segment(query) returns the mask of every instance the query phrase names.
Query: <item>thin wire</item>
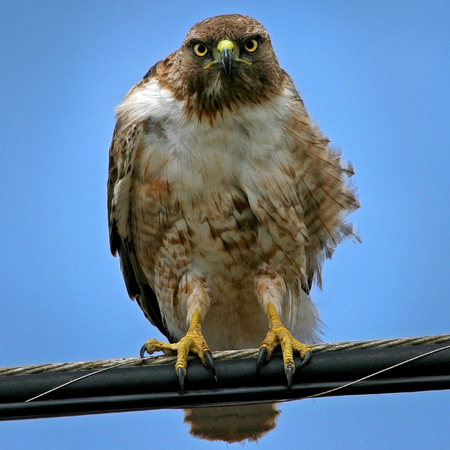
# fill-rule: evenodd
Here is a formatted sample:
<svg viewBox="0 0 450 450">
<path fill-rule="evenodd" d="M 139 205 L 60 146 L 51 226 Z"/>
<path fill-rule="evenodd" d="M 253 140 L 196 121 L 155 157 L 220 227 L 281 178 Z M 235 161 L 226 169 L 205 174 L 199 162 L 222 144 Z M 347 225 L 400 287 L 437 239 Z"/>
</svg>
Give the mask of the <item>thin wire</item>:
<svg viewBox="0 0 450 450">
<path fill-rule="evenodd" d="M 431 354 L 436 353 L 448 349 L 450 349 L 450 345 L 433 350 L 432 350 L 420 355 L 413 357 L 409 359 L 396 364 L 356 380 L 337 387 L 323 392 L 304 397 L 303 397 L 298 400 L 302 400 L 319 397 L 348 387 L 360 382 L 366 380 L 384 372 L 385 372 L 410 362 L 427 356 Z"/>
<path fill-rule="evenodd" d="M 108 370 L 111 369 L 116 368 L 123 365 L 130 364 L 130 361 L 122 361 L 122 362 L 115 364 L 115 365 L 92 372 L 76 378 L 67 382 L 57 386 L 38 395 L 27 400 L 25 400 L 25 403 L 33 401 L 46 395 L 50 393 L 60 389 L 66 386 L 74 383 L 78 381 Z M 146 357 L 142 359 L 146 359 L 150 357 Z"/>
</svg>

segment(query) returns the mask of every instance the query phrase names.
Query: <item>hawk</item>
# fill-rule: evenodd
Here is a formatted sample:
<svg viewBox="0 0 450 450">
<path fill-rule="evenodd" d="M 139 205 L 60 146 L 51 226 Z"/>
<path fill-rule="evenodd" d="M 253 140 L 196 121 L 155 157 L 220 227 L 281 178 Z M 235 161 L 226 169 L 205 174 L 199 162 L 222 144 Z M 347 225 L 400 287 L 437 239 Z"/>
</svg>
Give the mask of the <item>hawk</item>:
<svg viewBox="0 0 450 450">
<path fill-rule="evenodd" d="M 129 296 L 136 300 L 148 320 L 166 336 L 170 343 L 149 339 L 142 348 L 141 355 L 158 351 L 177 354 L 176 370 L 182 390 L 189 352 L 196 353 L 204 364 L 214 369 L 211 351 L 260 347 L 257 367 L 281 344 L 288 387 L 295 369 L 292 352 L 298 352 L 305 361 L 311 352 L 307 344 L 317 341 L 320 321 L 309 295 L 313 283 L 321 284 L 321 266 L 325 257 L 330 257 L 336 245 L 346 237 L 354 234 L 351 226 L 344 221 L 347 214 L 359 207 L 354 191 L 345 178 L 353 174 L 351 166 L 342 164 L 339 152 L 328 145 L 329 141 L 312 121 L 289 75 L 280 67 L 267 32 L 259 22 L 247 16 L 233 14 L 209 18 L 193 26 L 179 49 L 153 66 L 116 109 L 117 121 L 110 151 L 108 190 L 108 212 L 111 252 L 120 256 L 121 266 Z M 274 427 L 279 411 L 274 404 L 202 408 L 185 411 L 185 421 L 190 423 L 192 434 L 201 438 L 231 442 L 256 439 Z"/>
</svg>

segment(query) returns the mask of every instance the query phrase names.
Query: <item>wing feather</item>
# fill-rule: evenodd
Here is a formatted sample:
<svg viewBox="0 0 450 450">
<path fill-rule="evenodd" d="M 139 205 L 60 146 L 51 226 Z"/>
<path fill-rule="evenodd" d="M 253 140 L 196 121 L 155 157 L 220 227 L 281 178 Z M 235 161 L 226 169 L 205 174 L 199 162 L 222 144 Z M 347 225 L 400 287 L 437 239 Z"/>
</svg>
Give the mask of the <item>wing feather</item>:
<svg viewBox="0 0 450 450">
<path fill-rule="evenodd" d="M 296 248 L 295 252 L 292 256 L 293 265 L 300 268 L 302 288 L 308 294 L 314 281 L 321 287 L 321 271 L 323 260 L 331 257 L 336 246 L 350 234 L 359 242 L 359 238 L 354 232 L 351 224 L 345 221 L 346 216 L 360 206 L 353 188 L 346 179 L 354 174 L 352 167 L 342 163 L 340 152 L 329 145 L 329 141 L 312 121 L 308 115 L 301 99 L 291 82 L 291 110 L 285 126 L 285 134 L 281 145 L 273 153 L 273 157 L 254 169 L 247 179 L 246 193 L 249 199 L 252 210 L 273 238 L 282 246 L 285 253 L 287 248 Z M 295 244 L 283 245 L 282 240 L 286 240 L 289 235 Z"/>
<path fill-rule="evenodd" d="M 133 164 L 136 151 L 139 146 L 143 132 L 143 123 L 137 123 L 124 127 L 119 119 L 115 128 L 109 155 L 109 174 L 107 186 L 108 196 L 107 202 L 110 245 L 111 251 L 114 256 L 118 253 L 120 258 L 121 268 L 129 296 L 137 301 L 146 316 L 169 340 L 173 340 L 163 321 L 157 298 L 145 276 L 136 254 L 136 248 L 130 228 L 132 199 L 130 193 L 133 174 Z"/>
</svg>

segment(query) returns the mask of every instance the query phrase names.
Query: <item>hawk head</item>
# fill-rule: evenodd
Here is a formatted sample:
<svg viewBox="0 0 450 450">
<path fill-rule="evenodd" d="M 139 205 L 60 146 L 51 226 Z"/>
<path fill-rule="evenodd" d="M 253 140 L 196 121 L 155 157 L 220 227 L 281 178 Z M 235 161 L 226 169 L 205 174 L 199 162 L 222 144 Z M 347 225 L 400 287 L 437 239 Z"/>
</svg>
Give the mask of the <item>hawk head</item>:
<svg viewBox="0 0 450 450">
<path fill-rule="evenodd" d="M 231 110 L 241 104 L 260 104 L 281 92 L 281 85 L 285 75 L 280 67 L 267 32 L 259 22 L 247 16 L 234 14 L 214 17 L 202 21 L 193 26 L 187 35 L 180 49 L 151 69 L 148 75 L 158 75 L 162 84 L 172 90 L 176 98 L 185 102 L 185 112 L 190 116 L 195 114 L 200 120 L 204 117 L 213 122 L 217 114 L 222 114 L 226 109 Z"/>
</svg>

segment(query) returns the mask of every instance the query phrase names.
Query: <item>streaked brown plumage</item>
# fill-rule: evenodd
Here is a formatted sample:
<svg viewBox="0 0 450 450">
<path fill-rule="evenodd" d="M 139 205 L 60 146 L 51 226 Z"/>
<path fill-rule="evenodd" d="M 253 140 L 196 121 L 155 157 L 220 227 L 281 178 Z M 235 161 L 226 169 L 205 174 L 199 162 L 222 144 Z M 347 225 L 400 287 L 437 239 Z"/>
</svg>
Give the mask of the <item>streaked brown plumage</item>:
<svg viewBox="0 0 450 450">
<path fill-rule="evenodd" d="M 108 199 L 111 251 L 119 254 L 126 285 L 131 298 L 136 298 L 145 315 L 173 344 L 163 344 L 148 340 L 145 348 L 149 353 L 158 350 L 178 352 L 177 371 L 183 376 L 187 364 L 180 353 L 191 350 L 198 353 L 204 363 L 208 365 L 208 347 L 212 350 L 254 347 L 262 344 L 270 352 L 278 342 L 279 333 L 290 331 L 294 338 L 307 342 L 316 341 L 319 319 L 308 294 L 313 282 L 321 283 L 321 264 L 343 238 L 353 234 L 352 227 L 344 222 L 345 216 L 360 205 L 344 178 L 353 174 L 351 166 L 343 166 L 338 153 L 309 117 L 290 77 L 280 68 L 267 32 L 261 24 L 247 16 L 230 15 L 210 18 L 195 25 L 189 32 L 180 49 L 151 68 L 142 81 L 133 88 L 116 110 L 117 122 L 110 151 Z M 228 441 L 255 440 L 274 426 L 278 410 L 272 405 L 186 411 L 186 417 L 195 436 Z M 292 339 L 292 348 L 284 350 L 286 372 L 294 371 L 290 357 L 293 348 L 305 356 L 308 348 Z"/>
</svg>

